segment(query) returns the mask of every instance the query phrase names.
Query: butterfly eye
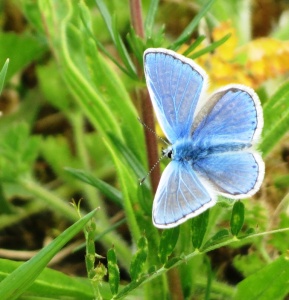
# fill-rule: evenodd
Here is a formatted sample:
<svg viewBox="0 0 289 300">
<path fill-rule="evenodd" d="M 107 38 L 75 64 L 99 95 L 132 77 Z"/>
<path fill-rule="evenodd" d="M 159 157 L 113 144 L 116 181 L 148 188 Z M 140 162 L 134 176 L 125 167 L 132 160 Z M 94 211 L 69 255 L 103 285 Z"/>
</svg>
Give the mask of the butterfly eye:
<svg viewBox="0 0 289 300">
<path fill-rule="evenodd" d="M 165 149 L 162 149 L 162 157 L 167 157 L 171 159 L 173 158 L 173 149 L 170 147 L 169 147 Z"/>
</svg>

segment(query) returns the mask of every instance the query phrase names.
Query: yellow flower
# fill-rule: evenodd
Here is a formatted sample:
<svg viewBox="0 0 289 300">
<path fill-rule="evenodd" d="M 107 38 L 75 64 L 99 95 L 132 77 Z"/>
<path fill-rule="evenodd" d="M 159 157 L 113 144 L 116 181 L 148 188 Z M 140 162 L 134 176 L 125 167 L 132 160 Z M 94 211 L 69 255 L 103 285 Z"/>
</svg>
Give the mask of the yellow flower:
<svg viewBox="0 0 289 300">
<path fill-rule="evenodd" d="M 231 83 L 238 83 L 257 88 L 269 79 L 275 78 L 289 71 L 289 42 L 270 38 L 261 38 L 253 40 L 242 46 L 238 46 L 238 37 L 236 31 L 232 26 L 230 22 L 223 22 L 212 31 L 212 42 L 217 41 L 229 33 L 231 34 L 230 38 L 223 44 L 212 52 L 198 57 L 195 61 L 203 67 L 208 73 L 211 81 L 210 88 L 213 89 Z M 205 42 L 203 42 L 195 51 L 205 48 Z"/>
</svg>

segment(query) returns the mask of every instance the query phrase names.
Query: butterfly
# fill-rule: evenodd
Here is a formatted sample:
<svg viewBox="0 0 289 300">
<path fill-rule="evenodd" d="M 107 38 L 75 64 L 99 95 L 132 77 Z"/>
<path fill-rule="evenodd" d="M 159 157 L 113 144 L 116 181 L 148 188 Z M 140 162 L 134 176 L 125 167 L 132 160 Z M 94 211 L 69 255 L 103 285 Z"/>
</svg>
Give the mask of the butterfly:
<svg viewBox="0 0 289 300">
<path fill-rule="evenodd" d="M 203 212 L 216 204 L 218 194 L 233 199 L 242 199 L 253 195 L 258 191 L 264 178 L 265 166 L 261 156 L 254 147 L 260 138 L 263 126 L 263 116 L 261 104 L 257 95 L 251 88 L 238 84 L 231 84 L 219 89 L 209 96 L 205 96 L 208 83 L 208 77 L 205 71 L 193 61 L 173 51 L 161 48 L 149 48 L 144 53 L 144 70 L 147 86 L 157 119 L 163 131 L 171 145 L 162 153 L 172 160 L 165 169 L 161 177 L 155 196 L 153 204 L 153 224 L 159 228 L 172 228 Z"/>
</svg>

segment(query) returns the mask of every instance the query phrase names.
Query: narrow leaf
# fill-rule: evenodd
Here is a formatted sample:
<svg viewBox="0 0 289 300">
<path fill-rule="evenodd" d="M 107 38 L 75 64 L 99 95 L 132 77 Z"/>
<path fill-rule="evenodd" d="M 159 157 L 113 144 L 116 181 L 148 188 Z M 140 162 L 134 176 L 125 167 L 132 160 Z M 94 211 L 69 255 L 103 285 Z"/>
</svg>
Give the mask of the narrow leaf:
<svg viewBox="0 0 289 300">
<path fill-rule="evenodd" d="M 223 44 L 230 38 L 231 34 L 228 34 L 219 40 L 214 42 L 208 46 L 196 52 L 189 56 L 192 59 L 194 59 L 207 53 L 210 52 L 214 51 L 215 49 Z"/>
<path fill-rule="evenodd" d="M 202 250 L 205 250 L 211 246 L 212 246 L 218 243 L 223 242 L 226 240 L 228 240 L 230 238 L 230 234 L 228 230 L 226 229 L 222 229 L 216 233 L 213 237 L 208 240 L 202 248 Z"/>
<path fill-rule="evenodd" d="M 125 67 L 120 64 L 118 60 L 113 57 L 102 43 L 97 40 L 95 40 L 96 43 L 100 50 L 122 71 L 126 74 L 126 75 L 131 76 L 131 74 Z"/>
<path fill-rule="evenodd" d="M 179 226 L 174 228 L 166 230 L 163 231 L 161 236 L 159 248 L 159 252 L 158 254 L 160 258 L 161 263 L 164 264 L 167 260 L 169 256 L 170 255 L 171 255 L 174 249 L 178 239 L 179 235 Z"/>
<path fill-rule="evenodd" d="M 129 44 L 130 48 L 134 54 L 139 64 L 142 65 L 143 63 L 143 54 L 145 47 L 144 41 L 136 34 L 134 29 L 132 27 L 127 35 L 127 40 Z"/>
<path fill-rule="evenodd" d="M 127 70 L 131 77 L 135 79 L 138 79 L 138 77 L 136 73 L 136 69 L 130 57 L 122 39 L 118 31 L 118 28 L 116 18 L 114 18 L 113 21 L 113 28 L 115 40 L 115 45 L 117 49 L 122 61 L 126 67 Z"/>
<path fill-rule="evenodd" d="M 93 299 L 93 291 L 91 285 L 87 279 L 83 278 L 72 277 L 61 272 L 47 268 L 45 268 L 30 287 L 27 288 L 26 292 L 22 295 L 21 299 L 29 299 L 24 297 L 27 295 L 34 299 L 61 299 L 64 297 L 72 299 L 76 299 L 89 300 Z M 24 263 L 4 259 L 0 259 L 1 270 L 0 271 L 0 281 L 19 268 Z M 105 287 L 107 292 L 109 292 L 109 288 L 108 285 Z M 1 298 L 2 300 L 5 298 Z"/>
<path fill-rule="evenodd" d="M 107 28 L 114 43 L 115 44 L 116 44 L 116 40 L 114 34 L 112 25 L 112 21 L 110 13 L 108 9 L 103 0 L 95 0 L 99 10 L 103 18 Z"/>
<path fill-rule="evenodd" d="M 193 52 L 193 50 L 197 48 L 206 37 L 204 36 L 199 36 L 186 50 L 182 53 L 184 56 L 188 56 L 189 54 Z"/>
<path fill-rule="evenodd" d="M 133 256 L 130 268 L 130 274 L 132 281 L 136 281 L 140 278 L 144 267 L 148 252 L 148 244 L 147 240 L 143 235 L 139 240 L 137 245 L 138 247 L 137 251 Z"/>
<path fill-rule="evenodd" d="M 277 91 L 265 104 L 263 108 L 264 119 L 264 123 L 263 136 L 260 146 L 263 156 L 267 156 L 271 149 L 275 146 L 288 130 L 289 126 L 289 107 L 288 103 L 289 93 L 289 82 L 285 82 Z"/>
<path fill-rule="evenodd" d="M 119 62 L 118 60 L 113 57 L 102 43 L 98 40 L 97 40 L 92 32 L 91 20 L 89 11 L 87 6 L 82 2 L 79 3 L 80 15 L 81 19 L 84 26 L 86 30 L 88 35 L 92 38 L 97 45 L 98 48 L 119 68 L 125 73 L 129 76 L 131 76 L 130 75 L 129 71 L 122 66 Z"/>
<path fill-rule="evenodd" d="M 289 260 L 288 256 L 285 255 L 280 257 L 270 264 L 266 266 L 257 272 L 250 276 L 245 279 L 237 285 L 237 293 L 233 299 L 236 300 L 244 300 L 242 299 L 251 300 L 256 299 L 261 300 L 265 300 L 270 299 L 279 300 L 285 299 L 289 292 Z"/>
<path fill-rule="evenodd" d="M 145 28 L 146 38 L 149 39 L 152 37 L 152 34 L 154 22 L 158 7 L 159 1 L 160 0 L 151 0 L 147 15 L 145 22 Z"/>
<path fill-rule="evenodd" d="M 230 223 L 232 235 L 237 236 L 240 231 L 242 228 L 244 221 L 244 204 L 240 201 L 236 201 L 233 207 Z"/>
<path fill-rule="evenodd" d="M 121 192 L 112 186 L 101 180 L 95 177 L 89 173 L 82 170 L 75 169 L 66 167 L 65 170 L 69 173 L 74 177 L 86 183 L 95 187 L 101 191 L 104 195 L 116 203 L 122 206 L 123 201 Z"/>
<path fill-rule="evenodd" d="M 108 267 L 109 284 L 111 291 L 113 295 L 117 294 L 120 280 L 120 275 L 115 252 L 114 248 L 110 248 L 107 253 Z"/>
<path fill-rule="evenodd" d="M 49 245 L 42 249 L 39 253 L 23 264 L 3 280 L 0 284 L 0 299 L 17 299 L 35 280 L 43 270 L 48 263 L 71 238 L 77 234 L 94 215 L 97 209 L 95 209 L 68 228 L 53 241 Z"/>
<path fill-rule="evenodd" d="M 122 143 L 116 136 L 112 134 L 108 134 L 110 138 L 113 142 L 115 146 L 119 149 L 119 153 L 122 157 L 125 162 L 131 167 L 136 175 L 136 180 L 144 177 L 144 176 L 147 172 L 141 163 L 131 150 Z M 141 185 L 144 187 L 148 189 L 149 189 L 150 184 L 148 179 Z"/>
<path fill-rule="evenodd" d="M 133 294 L 130 292 L 134 290 L 143 283 L 147 278 L 147 276 L 143 276 L 137 281 L 133 281 L 124 287 L 113 299 L 125 299 L 124 297 L 128 295 L 129 294 Z"/>
<path fill-rule="evenodd" d="M 215 0 L 209 0 L 203 7 L 200 11 L 191 22 L 184 30 L 180 36 L 178 38 L 171 46 L 170 48 L 174 50 L 177 50 L 180 46 L 182 44 L 188 40 L 195 29 L 199 23 L 201 19 L 208 11 L 211 7 Z"/>
<path fill-rule="evenodd" d="M 196 249 L 200 249 L 207 229 L 209 218 L 209 210 L 206 210 L 206 211 L 196 217 L 192 219 L 192 243 L 194 248 Z"/>
<path fill-rule="evenodd" d="M 7 59 L 0 73 L 0 93 L 1 95 L 4 84 L 5 78 L 6 75 L 9 62 L 9 59 Z"/>
<path fill-rule="evenodd" d="M 12 76 L 21 70 L 32 62 L 40 58 L 44 53 L 47 49 L 47 45 L 42 42 L 31 35 L 23 34 L 18 34 L 10 32 L 8 33 L 0 32 L 0 59 L 1 63 L 9 57 L 9 69 L 7 69 L 6 80 L 10 80 Z M 21 54 L 19 53 L 19 49 L 21 49 Z"/>
<path fill-rule="evenodd" d="M 136 197 L 137 193 L 135 182 L 133 178 L 131 169 L 125 164 L 124 164 L 120 158 L 121 153 L 119 149 L 114 144 L 110 144 L 106 140 L 105 143 L 113 159 L 118 175 L 120 182 L 122 192 L 123 196 L 123 205 L 126 214 L 128 225 L 134 240 L 136 241 L 140 238 L 141 234 L 139 228 L 135 212 L 134 213 L 133 201 L 136 201 Z"/>
</svg>

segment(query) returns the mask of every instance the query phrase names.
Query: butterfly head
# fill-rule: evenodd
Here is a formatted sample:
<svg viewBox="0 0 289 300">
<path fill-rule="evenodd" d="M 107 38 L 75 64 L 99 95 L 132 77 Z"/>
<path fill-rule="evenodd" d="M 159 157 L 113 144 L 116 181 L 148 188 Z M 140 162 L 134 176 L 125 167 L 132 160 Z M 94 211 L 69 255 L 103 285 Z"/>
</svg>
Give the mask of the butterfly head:
<svg viewBox="0 0 289 300">
<path fill-rule="evenodd" d="M 175 158 L 174 157 L 173 153 L 174 154 L 172 146 L 167 147 L 169 148 L 163 149 L 162 150 L 162 157 L 166 157 L 171 159 Z"/>
</svg>

